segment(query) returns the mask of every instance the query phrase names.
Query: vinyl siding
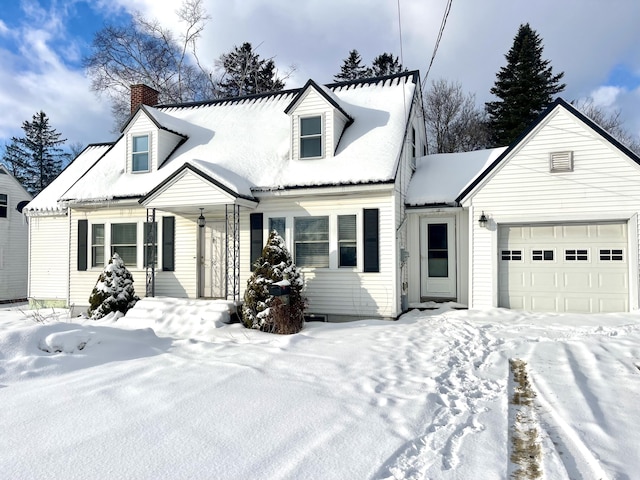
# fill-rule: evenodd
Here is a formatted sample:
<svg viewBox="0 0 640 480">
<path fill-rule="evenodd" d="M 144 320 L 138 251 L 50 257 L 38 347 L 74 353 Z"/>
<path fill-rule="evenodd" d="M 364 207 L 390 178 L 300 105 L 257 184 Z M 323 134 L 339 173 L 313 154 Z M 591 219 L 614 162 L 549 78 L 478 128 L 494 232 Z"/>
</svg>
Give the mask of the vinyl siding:
<svg viewBox="0 0 640 480">
<path fill-rule="evenodd" d="M 28 233 L 28 227 L 23 215 L 16 210 L 19 202 L 32 199 L 13 177 L 8 174 L 0 174 L 0 193 L 7 195 L 7 217 L 0 218 L 0 253 L 2 257 L 0 261 L 0 301 L 23 299 L 27 297 Z"/>
<path fill-rule="evenodd" d="M 286 245 L 294 256 L 293 222 L 295 217 L 328 215 L 330 228 L 330 268 L 302 268 L 305 284 L 305 290 L 309 303 L 308 313 L 338 316 L 355 316 L 394 317 L 400 313 L 397 308 L 395 278 L 395 235 L 392 194 L 335 196 L 318 197 L 314 199 L 296 198 L 266 198 L 261 200 L 256 212 L 264 213 L 265 241 L 270 217 L 286 217 Z M 356 214 L 358 234 L 358 268 L 338 268 L 336 241 L 337 215 Z M 362 212 L 366 208 L 379 208 L 380 273 L 363 273 Z M 241 216 L 241 297 L 250 274 L 249 261 L 249 214 L 244 212 Z"/>
<path fill-rule="evenodd" d="M 474 307 L 496 306 L 497 225 L 507 223 L 544 223 L 591 222 L 616 220 L 625 221 L 635 217 L 640 203 L 640 191 L 637 186 L 640 179 L 640 167 L 563 108 L 559 108 L 547 117 L 509 156 L 495 172 L 465 201 L 465 205 L 472 205 L 470 226 L 473 230 L 472 303 Z M 550 173 L 549 154 L 561 151 L 573 151 L 574 168 L 572 172 Z M 488 229 L 478 227 L 477 218 L 483 210 L 491 220 Z M 632 271 L 638 271 L 636 264 Z"/>
<path fill-rule="evenodd" d="M 56 216 L 30 216 L 29 221 L 29 245 L 30 251 L 29 260 L 30 264 L 29 271 L 29 297 L 38 303 L 51 301 L 67 303 L 68 295 L 69 250 L 68 243 L 69 219 L 65 214 Z"/>
<path fill-rule="evenodd" d="M 178 179 L 170 187 L 161 192 L 154 198 L 150 202 L 153 206 L 160 209 L 165 208 L 191 206 L 197 211 L 199 207 L 206 205 L 232 203 L 234 199 L 217 188 L 212 187 L 210 183 L 188 170 L 184 170 L 180 175 Z"/>
</svg>

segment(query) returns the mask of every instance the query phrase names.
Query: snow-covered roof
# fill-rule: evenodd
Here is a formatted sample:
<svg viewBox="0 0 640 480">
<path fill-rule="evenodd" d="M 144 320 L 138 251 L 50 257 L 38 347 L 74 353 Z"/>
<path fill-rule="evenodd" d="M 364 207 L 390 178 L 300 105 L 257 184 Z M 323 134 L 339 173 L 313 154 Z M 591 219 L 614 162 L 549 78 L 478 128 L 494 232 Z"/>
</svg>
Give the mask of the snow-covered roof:
<svg viewBox="0 0 640 480">
<path fill-rule="evenodd" d="M 103 155 L 111 148 L 112 144 L 93 144 L 88 146 L 59 174 L 51 184 L 41 192 L 25 207 L 25 211 L 40 212 L 48 212 L 53 213 L 62 211 L 60 206 L 58 200 L 74 183 L 81 176 Z"/>
<path fill-rule="evenodd" d="M 460 193 L 478 176 L 487 168 L 505 151 L 507 147 L 498 148 L 459 153 L 435 154 L 421 157 L 416 159 L 416 169 L 409 186 L 405 203 L 410 206 L 420 206 L 445 204 L 453 204 Z"/>
<path fill-rule="evenodd" d="M 214 174 L 215 179 L 240 195 L 246 195 L 247 191 L 270 190 L 291 187 L 304 187 L 388 182 L 394 179 L 417 80 L 417 71 L 391 77 L 333 84 L 328 86 L 340 107 L 354 119 L 344 132 L 334 155 L 319 159 L 291 160 L 291 118 L 284 112 L 300 90 L 292 90 L 266 95 L 202 103 L 144 108 L 161 127 L 187 137 L 157 171 L 141 174 L 125 173 L 126 149 L 126 136 L 121 137 L 106 155 L 63 195 L 64 200 L 93 201 L 132 197 L 143 197 L 188 162 Z"/>
</svg>

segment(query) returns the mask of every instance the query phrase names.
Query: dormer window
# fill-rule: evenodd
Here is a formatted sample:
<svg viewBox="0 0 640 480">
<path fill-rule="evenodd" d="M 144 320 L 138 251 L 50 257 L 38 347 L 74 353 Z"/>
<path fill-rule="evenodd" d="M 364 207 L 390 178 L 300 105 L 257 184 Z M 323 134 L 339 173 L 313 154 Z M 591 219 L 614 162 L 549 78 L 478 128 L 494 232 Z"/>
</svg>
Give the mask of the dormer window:
<svg viewBox="0 0 640 480">
<path fill-rule="evenodd" d="M 322 157 L 322 116 L 315 116 L 311 117 L 300 117 L 300 158 L 307 158 Z"/>
<path fill-rule="evenodd" d="M 150 170 L 149 165 L 149 135 L 144 135 L 140 136 L 132 136 L 132 172 L 146 172 Z"/>
</svg>

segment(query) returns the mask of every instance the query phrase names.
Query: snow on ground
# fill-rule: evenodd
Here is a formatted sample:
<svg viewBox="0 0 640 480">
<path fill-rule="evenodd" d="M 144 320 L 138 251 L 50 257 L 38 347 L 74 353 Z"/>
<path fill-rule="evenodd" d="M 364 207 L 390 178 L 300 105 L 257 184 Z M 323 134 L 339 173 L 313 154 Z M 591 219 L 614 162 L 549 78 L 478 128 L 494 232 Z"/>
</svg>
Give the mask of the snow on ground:
<svg viewBox="0 0 640 480">
<path fill-rule="evenodd" d="M 453 310 L 451 305 L 406 314 L 397 322 L 367 320 L 344 324 L 308 323 L 299 335 L 275 336 L 226 324 L 227 304 L 145 299 L 124 318 L 96 322 L 63 317 L 37 322 L 14 306 L 0 309 L 0 477 L 15 479 L 64 478 L 156 479 L 193 478 L 343 479 L 506 478 L 518 470 L 510 432 L 515 431 L 514 383 L 508 360 L 517 359 L 526 370 L 533 395 L 525 426 L 536 432 L 533 440 L 541 447 L 540 469 L 544 478 L 631 479 L 640 471 L 640 417 L 637 406 L 640 393 L 640 314 L 580 315 L 535 314 L 496 309 L 480 311 Z"/>
</svg>

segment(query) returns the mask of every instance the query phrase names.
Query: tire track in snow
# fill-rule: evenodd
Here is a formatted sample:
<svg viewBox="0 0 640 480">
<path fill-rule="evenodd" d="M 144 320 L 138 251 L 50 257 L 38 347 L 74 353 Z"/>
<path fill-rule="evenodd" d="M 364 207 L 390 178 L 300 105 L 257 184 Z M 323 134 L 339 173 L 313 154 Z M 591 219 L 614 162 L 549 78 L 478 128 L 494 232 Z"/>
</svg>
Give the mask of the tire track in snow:
<svg viewBox="0 0 640 480">
<path fill-rule="evenodd" d="M 476 326 L 462 319 L 450 319 L 446 314 L 432 318 L 430 327 L 437 328 L 442 336 L 450 340 L 438 355 L 429 354 L 429 357 L 442 359 L 438 366 L 441 373 L 433 378 L 435 389 L 426 396 L 426 414 L 434 416 L 427 424 L 423 434 L 407 442 L 389 458 L 374 478 L 401 478 L 410 479 L 425 478 L 431 470 L 438 472 L 455 469 L 460 463 L 459 453 L 466 436 L 481 431 L 485 428 L 477 416 L 485 410 L 479 402 L 491 401 L 503 391 L 503 387 L 496 381 L 483 378 L 481 373 L 489 356 L 501 342 L 491 335 L 487 326 Z"/>
</svg>

